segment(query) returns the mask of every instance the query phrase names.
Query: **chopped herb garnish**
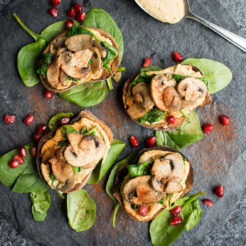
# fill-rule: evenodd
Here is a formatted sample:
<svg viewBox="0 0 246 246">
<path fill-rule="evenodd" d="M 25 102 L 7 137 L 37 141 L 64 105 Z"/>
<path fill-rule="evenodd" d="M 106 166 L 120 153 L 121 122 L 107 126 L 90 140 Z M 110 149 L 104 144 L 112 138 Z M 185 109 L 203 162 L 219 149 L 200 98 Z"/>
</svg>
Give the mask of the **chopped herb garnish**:
<svg viewBox="0 0 246 246">
<path fill-rule="evenodd" d="M 154 108 L 150 110 L 147 114 L 142 117 L 138 119 L 138 121 L 140 124 L 144 124 L 145 122 L 149 122 L 151 124 L 156 123 L 154 122 L 158 122 L 164 119 L 165 116 L 165 112 L 162 111 L 157 108 Z"/>
</svg>

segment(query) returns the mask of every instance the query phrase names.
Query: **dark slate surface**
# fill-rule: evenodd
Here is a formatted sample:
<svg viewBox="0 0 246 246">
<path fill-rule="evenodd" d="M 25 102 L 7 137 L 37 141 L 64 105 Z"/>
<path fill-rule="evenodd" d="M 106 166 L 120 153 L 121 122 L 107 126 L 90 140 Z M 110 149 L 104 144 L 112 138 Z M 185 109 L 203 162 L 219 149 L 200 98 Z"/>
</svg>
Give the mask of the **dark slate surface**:
<svg viewBox="0 0 246 246">
<path fill-rule="evenodd" d="M 172 245 L 246 245 L 245 223 L 246 211 L 245 207 L 246 201 L 246 140 L 245 107 L 246 101 L 245 88 L 246 58 L 245 54 L 218 36 L 199 24 L 191 20 L 185 20 L 174 26 L 158 22 L 147 15 L 131 0 L 123 0 L 119 1 L 111 0 L 85 0 L 83 3 L 87 11 L 90 7 L 101 7 L 108 11 L 116 21 L 123 32 L 125 47 L 125 52 L 122 64 L 127 67 L 123 80 L 137 72 L 144 56 L 152 56 L 155 65 L 166 67 L 174 64 L 171 58 L 171 51 L 179 50 L 185 57 L 205 57 L 220 61 L 230 67 L 234 75 L 232 83 L 224 90 L 212 96 L 214 105 L 198 110 L 202 123 L 209 122 L 215 124 L 214 132 L 199 142 L 183 150 L 192 162 L 195 170 L 195 184 L 192 189 L 192 193 L 202 190 L 207 192 L 207 197 L 211 198 L 215 204 L 212 209 L 203 206 L 204 214 L 201 223 L 190 232 L 186 232 Z M 98 185 L 87 186 L 87 189 L 97 204 L 97 213 L 95 225 L 86 232 L 77 233 L 68 226 L 65 211 L 64 201 L 59 198 L 56 194 L 52 192 L 52 202 L 46 221 L 40 223 L 33 221 L 30 208 L 31 204 L 28 195 L 16 194 L 0 184 L 0 245 L 98 245 L 151 245 L 148 232 L 148 223 L 141 223 L 131 220 L 122 210 L 118 213 L 116 230 L 112 228 L 110 224 L 112 204 L 104 191 L 104 181 Z M 46 122 L 55 112 L 66 111 L 80 112 L 80 108 L 67 102 L 61 101 L 57 95 L 50 101 L 43 99 L 43 87 L 39 85 L 32 88 L 26 88 L 22 83 L 16 69 L 16 55 L 20 47 L 32 41 L 14 20 L 11 13 L 16 12 L 20 17 L 32 30 L 38 32 L 55 20 L 47 14 L 48 0 L 0 0 L 1 14 L 0 18 L 1 28 L 0 44 L 1 42 L 0 99 L 1 118 L 5 113 L 15 113 L 18 121 L 13 125 L 7 126 L 0 120 L 0 155 L 21 144 L 29 142 L 36 125 L 42 122 Z M 236 33 L 246 36 L 246 0 L 192 0 L 192 7 L 194 12 Z M 152 131 L 140 127 L 133 123 L 123 111 L 121 99 L 122 81 L 108 96 L 104 102 L 89 109 L 109 125 L 117 138 L 127 141 L 127 137 L 132 134 L 138 135 L 141 143 L 146 136 L 153 135 Z M 222 199 L 218 199 L 211 191 L 213 186 L 220 183 L 226 186 L 226 196 Z M 217 119 L 221 112 L 230 115 L 232 122 L 229 127 L 221 127 Z M 35 123 L 30 127 L 26 127 L 20 120 L 28 113 L 35 113 Z M 65 19 L 70 2 L 63 0 L 59 8 L 59 19 Z M 128 146 L 121 155 L 121 158 L 132 150 Z"/>
</svg>

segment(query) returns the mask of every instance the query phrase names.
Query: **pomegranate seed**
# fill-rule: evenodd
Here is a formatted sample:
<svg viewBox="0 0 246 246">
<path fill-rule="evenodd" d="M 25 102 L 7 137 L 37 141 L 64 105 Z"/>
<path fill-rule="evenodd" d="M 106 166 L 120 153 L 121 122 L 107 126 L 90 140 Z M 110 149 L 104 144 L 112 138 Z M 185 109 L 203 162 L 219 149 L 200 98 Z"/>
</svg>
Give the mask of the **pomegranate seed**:
<svg viewBox="0 0 246 246">
<path fill-rule="evenodd" d="M 62 118 L 60 121 L 60 125 L 65 125 L 69 123 L 70 122 L 70 118 L 66 117 Z"/>
<path fill-rule="evenodd" d="M 15 159 L 18 163 L 20 165 L 24 164 L 24 159 L 19 155 L 15 155 L 13 158 L 14 161 Z"/>
<path fill-rule="evenodd" d="M 33 139 L 35 143 L 38 143 L 40 140 L 42 136 L 40 133 L 36 133 L 33 135 Z"/>
<path fill-rule="evenodd" d="M 5 123 L 8 124 L 13 124 L 15 121 L 15 115 L 5 115 L 4 118 Z"/>
<path fill-rule="evenodd" d="M 68 10 L 67 14 L 70 18 L 74 18 L 75 16 L 75 12 L 74 8 L 70 8 L 72 9 Z"/>
<path fill-rule="evenodd" d="M 37 154 L 37 147 L 34 146 L 30 148 L 30 152 L 33 158 L 36 158 Z"/>
<path fill-rule="evenodd" d="M 215 187 L 214 192 L 218 197 L 223 197 L 224 195 L 224 186 L 220 185 L 220 186 Z"/>
<path fill-rule="evenodd" d="M 39 125 L 38 125 L 36 129 L 36 133 L 41 134 L 43 134 L 47 129 L 47 125 L 45 124 L 41 124 Z"/>
<path fill-rule="evenodd" d="M 19 154 L 21 157 L 25 157 L 27 155 L 26 151 L 25 146 L 20 146 L 18 150 Z"/>
<path fill-rule="evenodd" d="M 213 207 L 213 204 L 211 200 L 209 199 L 203 199 L 202 202 L 206 205 L 210 207 Z"/>
<path fill-rule="evenodd" d="M 146 146 L 149 147 L 154 147 L 156 144 L 156 138 L 153 136 L 149 137 L 145 140 L 145 142 Z"/>
<path fill-rule="evenodd" d="M 136 136 L 130 136 L 130 140 L 131 146 L 135 148 L 138 147 L 139 143 L 138 144 L 138 140 Z"/>
<path fill-rule="evenodd" d="M 24 119 L 23 121 L 25 125 L 26 124 L 28 126 L 32 124 L 34 119 L 34 116 L 32 114 L 28 114 Z"/>
<path fill-rule="evenodd" d="M 76 13 L 81 13 L 83 10 L 83 8 L 81 4 L 76 3 L 73 7 Z"/>
<path fill-rule="evenodd" d="M 213 130 L 213 125 L 209 123 L 205 123 L 207 124 L 204 124 L 203 129 L 204 133 L 208 134 L 210 132 Z"/>
<path fill-rule="evenodd" d="M 171 125 L 175 124 L 176 122 L 176 118 L 173 116 L 171 115 L 167 117 L 167 123 Z"/>
<path fill-rule="evenodd" d="M 74 24 L 73 20 L 67 20 L 66 23 L 66 28 L 68 29 L 72 28 Z"/>
<path fill-rule="evenodd" d="M 140 204 L 140 208 L 139 206 L 137 213 L 138 211 L 138 214 L 144 217 L 148 214 L 148 209 L 147 205 L 143 204 L 141 206 Z"/>
<path fill-rule="evenodd" d="M 9 163 L 9 166 L 12 168 L 17 168 L 19 166 L 19 162 L 18 164 L 17 160 L 12 159 Z"/>
<path fill-rule="evenodd" d="M 60 0 L 50 0 L 50 4 L 54 7 L 56 7 L 59 3 L 60 5 Z"/>
<path fill-rule="evenodd" d="M 82 13 L 77 14 L 76 19 L 78 22 L 82 22 L 86 16 L 86 13 L 84 12 Z"/>
<path fill-rule="evenodd" d="M 176 51 L 174 52 L 173 53 L 173 58 L 175 62 L 182 62 L 184 60 L 183 56 Z"/>
<path fill-rule="evenodd" d="M 229 125 L 230 123 L 230 118 L 229 117 L 225 115 L 221 115 L 219 118 L 220 122 L 224 125 Z"/>
<path fill-rule="evenodd" d="M 176 216 L 182 212 L 182 210 L 181 206 L 178 206 L 174 207 L 174 208 L 170 210 L 170 213 L 174 216 Z"/>
<path fill-rule="evenodd" d="M 53 95 L 51 91 L 47 90 L 45 90 L 44 95 L 47 100 L 48 100 L 52 99 Z"/>
<path fill-rule="evenodd" d="M 182 218 L 179 216 L 174 217 L 170 222 L 170 225 L 174 226 L 178 225 L 182 223 Z"/>
<path fill-rule="evenodd" d="M 56 8 L 51 8 L 47 11 L 51 14 L 50 15 L 56 18 L 58 16 L 58 12 Z"/>
<path fill-rule="evenodd" d="M 152 62 L 152 58 L 148 57 L 146 57 L 144 61 L 143 67 L 149 67 L 150 66 Z"/>
</svg>

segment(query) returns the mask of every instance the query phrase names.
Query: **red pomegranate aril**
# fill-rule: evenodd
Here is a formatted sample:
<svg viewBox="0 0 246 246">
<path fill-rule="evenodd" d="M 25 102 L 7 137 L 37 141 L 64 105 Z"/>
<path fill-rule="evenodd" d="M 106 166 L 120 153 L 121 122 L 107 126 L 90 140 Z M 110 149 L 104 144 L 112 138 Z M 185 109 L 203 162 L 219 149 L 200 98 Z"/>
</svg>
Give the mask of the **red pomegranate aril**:
<svg viewBox="0 0 246 246">
<path fill-rule="evenodd" d="M 70 18 L 74 18 L 75 16 L 75 12 L 74 8 L 70 8 L 72 9 L 68 10 L 67 14 Z"/>
<path fill-rule="evenodd" d="M 47 11 L 51 14 L 50 15 L 56 18 L 58 16 L 58 12 L 56 8 L 51 8 Z"/>
<path fill-rule="evenodd" d="M 175 124 L 176 122 L 176 118 L 173 116 L 171 115 L 167 117 L 167 123 L 171 125 Z"/>
<path fill-rule="evenodd" d="M 215 186 L 214 193 L 219 197 L 223 197 L 224 195 L 224 186 L 220 185 L 216 187 Z"/>
<path fill-rule="evenodd" d="M 170 213 L 174 216 L 176 216 L 182 212 L 182 210 L 181 206 L 178 206 L 174 207 L 174 208 L 170 210 Z"/>
<path fill-rule="evenodd" d="M 40 133 L 36 133 L 33 135 L 33 139 L 35 143 L 38 143 L 40 140 L 42 136 Z"/>
<path fill-rule="evenodd" d="M 178 225 L 182 223 L 182 218 L 179 216 L 175 216 L 172 220 L 171 218 L 170 225 L 174 226 Z"/>
<path fill-rule="evenodd" d="M 81 4 L 76 3 L 73 7 L 76 13 L 81 13 L 83 10 L 83 8 Z"/>
<path fill-rule="evenodd" d="M 210 132 L 213 130 L 213 125 L 209 123 L 205 123 L 207 124 L 204 124 L 203 129 L 204 133 L 208 134 Z"/>
<path fill-rule="evenodd" d="M 146 57 L 144 61 L 143 67 L 149 67 L 150 66 L 152 62 L 152 58 L 148 57 Z"/>
<path fill-rule="evenodd" d="M 146 146 L 149 147 L 154 147 L 156 144 L 156 138 L 153 136 L 149 137 L 145 140 L 145 142 Z"/>
<path fill-rule="evenodd" d="M 138 211 L 138 214 L 144 217 L 148 214 L 148 209 L 147 205 L 143 204 L 141 206 L 140 204 L 140 208 L 139 206 L 137 213 Z"/>
<path fill-rule="evenodd" d="M 45 124 L 41 124 L 39 125 L 38 125 L 36 129 L 36 133 L 41 134 L 43 134 L 47 129 L 47 125 Z"/>
<path fill-rule="evenodd" d="M 16 160 L 12 159 L 13 160 L 9 161 L 9 166 L 12 168 L 16 168 L 20 165 L 19 164 Z"/>
<path fill-rule="evenodd" d="M 136 136 L 130 136 L 130 140 L 131 146 L 135 148 L 138 147 L 139 143 L 138 144 L 138 140 Z"/>
<path fill-rule="evenodd" d="M 24 118 L 23 123 L 26 124 L 28 126 L 32 124 L 34 119 L 34 116 L 32 114 L 29 114 Z"/>
<path fill-rule="evenodd" d="M 44 95 L 47 100 L 48 100 L 52 99 L 53 95 L 51 91 L 47 90 L 45 90 Z"/>
<path fill-rule="evenodd" d="M 67 20 L 66 23 L 66 28 L 69 29 L 73 27 L 74 23 L 74 21 L 72 20 Z"/>
<path fill-rule="evenodd" d="M 37 154 L 37 148 L 38 147 L 34 146 L 30 148 L 30 152 L 33 158 L 36 158 Z"/>
<path fill-rule="evenodd" d="M 5 115 L 4 118 L 5 123 L 8 124 L 13 124 L 15 121 L 15 115 Z"/>
<path fill-rule="evenodd" d="M 82 22 L 86 16 L 86 13 L 84 12 L 82 13 L 77 14 L 76 19 L 78 22 Z"/>
<path fill-rule="evenodd" d="M 182 55 L 176 51 L 174 52 L 173 53 L 173 58 L 175 62 L 182 62 L 184 59 Z"/>
<path fill-rule="evenodd" d="M 50 4 L 54 7 L 56 7 L 59 3 L 60 5 L 60 0 L 50 0 Z"/>
<path fill-rule="evenodd" d="M 225 115 L 221 115 L 219 118 L 220 122 L 224 125 L 229 125 L 230 123 L 230 118 L 229 117 Z"/>
<path fill-rule="evenodd" d="M 210 207 L 213 207 L 213 204 L 211 200 L 209 199 L 203 199 L 202 202 L 206 205 Z"/>
<path fill-rule="evenodd" d="M 24 159 L 19 155 L 15 155 L 13 158 L 14 161 L 15 159 L 18 163 L 20 165 L 24 164 Z"/>
<path fill-rule="evenodd" d="M 21 157 L 25 157 L 27 155 L 26 151 L 25 146 L 20 146 L 18 149 L 19 154 Z"/>
<path fill-rule="evenodd" d="M 62 118 L 60 121 L 60 125 L 65 125 L 69 123 L 70 122 L 70 118 L 66 117 Z"/>
</svg>

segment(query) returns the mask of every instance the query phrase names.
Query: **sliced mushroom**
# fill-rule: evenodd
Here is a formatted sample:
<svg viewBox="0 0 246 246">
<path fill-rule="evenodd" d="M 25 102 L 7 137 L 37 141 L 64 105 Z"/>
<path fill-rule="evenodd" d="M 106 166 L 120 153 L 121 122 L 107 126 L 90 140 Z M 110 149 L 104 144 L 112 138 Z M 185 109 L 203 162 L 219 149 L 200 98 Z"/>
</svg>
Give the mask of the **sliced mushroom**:
<svg viewBox="0 0 246 246">
<path fill-rule="evenodd" d="M 107 54 L 106 48 L 101 45 L 97 40 L 93 40 L 93 47 L 96 47 L 98 50 L 102 58 L 105 58 Z"/>
<path fill-rule="evenodd" d="M 77 34 L 79 35 L 74 35 L 66 39 L 65 44 L 68 50 L 75 52 L 76 51 L 80 51 L 84 49 L 88 49 L 92 47 L 92 36 L 88 34 Z"/>
<path fill-rule="evenodd" d="M 66 193 L 70 192 L 75 186 L 76 182 L 75 177 L 74 175 L 71 175 L 65 182 L 64 184 L 60 184 L 58 187 L 58 188 L 61 192 Z"/>
<path fill-rule="evenodd" d="M 59 78 L 61 62 L 61 56 L 57 56 L 52 63 L 48 65 L 46 76 L 48 82 L 53 88 L 57 88 L 59 83 Z"/>
<path fill-rule="evenodd" d="M 136 102 L 138 103 L 147 110 L 149 111 L 150 110 L 154 107 L 154 102 L 152 100 L 150 93 L 149 86 L 144 82 L 143 82 L 136 84 L 132 89 L 132 94 L 134 97 Z"/>
<path fill-rule="evenodd" d="M 64 72 L 69 76 L 73 78 L 78 78 L 76 79 L 84 78 L 88 75 L 90 71 L 90 67 L 89 62 L 92 56 L 93 52 L 89 49 L 87 49 L 80 51 L 75 51 L 77 52 L 73 53 L 69 51 L 63 52 L 61 56 L 61 67 Z"/>
<path fill-rule="evenodd" d="M 175 180 L 170 180 L 167 184 L 165 188 L 165 192 L 168 193 L 177 193 L 182 191 L 183 189 L 182 185 L 180 184 Z"/>
<path fill-rule="evenodd" d="M 72 175 L 74 174 L 73 171 L 72 167 L 65 162 L 60 160 L 57 160 L 56 158 L 52 158 L 54 159 L 49 160 L 50 164 L 51 164 L 52 172 L 55 178 L 60 181 L 60 182 L 65 183 L 68 178 Z"/>
<path fill-rule="evenodd" d="M 166 111 L 168 111 L 168 109 L 164 103 L 164 99 L 163 97 L 165 88 L 170 87 L 175 87 L 176 85 L 176 80 L 172 78 L 172 76 L 171 74 L 163 75 L 165 74 L 160 74 L 158 75 L 157 75 L 152 79 L 150 87 L 152 97 L 156 106 L 161 110 Z"/>
<path fill-rule="evenodd" d="M 59 82 L 61 83 L 64 88 L 66 88 L 70 86 L 74 81 L 70 80 L 67 74 L 65 74 L 63 70 L 60 70 Z"/>
<path fill-rule="evenodd" d="M 169 86 L 164 89 L 163 96 L 164 105 L 171 111 L 179 111 L 181 108 L 181 100 L 175 88 Z"/>
<path fill-rule="evenodd" d="M 91 62 L 92 60 L 91 66 L 91 70 L 94 76 L 94 79 L 101 77 L 101 76 L 103 72 L 103 66 L 101 58 L 101 56 L 98 49 L 96 48 L 91 48 L 91 50 L 93 53 Z"/>
<path fill-rule="evenodd" d="M 74 153 L 78 155 L 79 153 L 79 149 L 78 147 L 83 138 L 83 135 L 78 133 L 67 133 L 66 135 L 69 142 L 74 152 Z"/>
<path fill-rule="evenodd" d="M 53 148 L 49 148 L 42 153 L 42 162 L 44 163 L 48 163 L 48 161 L 54 157 L 55 157 L 56 149 L 55 147 L 51 147 Z"/>
<path fill-rule="evenodd" d="M 57 37 L 52 41 L 51 40 L 49 52 L 53 54 L 56 54 L 59 48 L 63 47 L 65 44 L 65 42 L 67 38 L 68 37 L 64 34 L 65 35 L 60 35 Z"/>
<path fill-rule="evenodd" d="M 72 144 L 74 145 L 72 146 L 69 145 L 64 152 L 64 156 L 66 160 L 70 165 L 85 168 L 91 168 L 97 165 L 99 161 L 103 158 L 105 151 L 105 144 L 103 140 L 99 139 L 92 135 L 84 135 L 81 141 L 81 144 L 77 145 L 77 142 Z"/>
<path fill-rule="evenodd" d="M 171 170 L 172 170 L 171 178 L 181 178 L 183 175 L 185 170 L 183 158 L 180 154 L 176 153 L 172 153 L 165 156 L 165 159 L 170 161 Z"/>
<path fill-rule="evenodd" d="M 64 157 L 64 153 L 66 146 L 62 146 L 61 148 L 57 149 L 55 153 L 56 155 L 56 157 L 58 160 L 65 161 Z"/>
<path fill-rule="evenodd" d="M 147 175 L 148 176 L 142 176 L 131 179 L 124 185 L 122 189 L 123 199 L 124 199 L 129 202 L 136 205 L 140 205 L 144 203 L 154 203 L 159 201 L 165 196 L 165 192 L 159 192 L 154 190 L 150 185 L 151 176 Z"/>
<path fill-rule="evenodd" d="M 135 102 L 133 102 L 126 110 L 127 112 L 133 120 L 136 120 L 145 115 L 149 110 L 145 108 L 139 104 Z"/>
<path fill-rule="evenodd" d="M 197 99 L 205 97 L 207 93 L 207 88 L 204 82 L 198 79 L 189 77 L 184 79 L 178 84 L 177 89 L 180 96 L 185 98 L 185 101 L 195 102 Z"/>
</svg>

